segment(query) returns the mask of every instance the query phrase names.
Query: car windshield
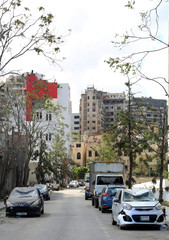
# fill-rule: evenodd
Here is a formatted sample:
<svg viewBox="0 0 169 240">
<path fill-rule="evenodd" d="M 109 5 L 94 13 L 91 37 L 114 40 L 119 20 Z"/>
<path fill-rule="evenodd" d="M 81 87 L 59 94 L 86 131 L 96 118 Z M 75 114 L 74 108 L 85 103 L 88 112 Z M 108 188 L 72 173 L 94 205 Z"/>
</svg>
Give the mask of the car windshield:
<svg viewBox="0 0 169 240">
<path fill-rule="evenodd" d="M 115 196 L 116 193 L 118 193 L 116 192 L 122 188 L 110 188 L 107 190 L 107 194 L 109 194 L 113 196 Z"/>
<path fill-rule="evenodd" d="M 120 176 L 116 177 L 118 176 L 112 177 L 114 176 L 98 176 L 97 179 L 97 185 L 109 185 L 113 184 L 112 185 L 114 184 L 119 185 L 123 185 L 123 178 Z"/>
<path fill-rule="evenodd" d="M 127 202 L 140 201 L 157 201 L 156 197 L 154 195 L 151 191 L 146 191 L 148 192 L 140 193 L 142 192 L 138 193 L 140 192 L 136 193 L 132 193 L 134 194 L 128 192 L 124 192 L 123 199 L 123 201 Z"/>
<path fill-rule="evenodd" d="M 16 189 L 15 190 L 14 189 L 10 195 L 11 198 L 11 196 L 14 197 L 24 198 L 27 197 L 33 197 L 38 196 L 37 191 L 34 189 L 28 189 L 27 191 L 23 190 L 25 191 L 22 190 Z"/>
<path fill-rule="evenodd" d="M 46 190 L 46 185 L 37 185 L 34 187 L 36 187 L 40 190 Z"/>
</svg>

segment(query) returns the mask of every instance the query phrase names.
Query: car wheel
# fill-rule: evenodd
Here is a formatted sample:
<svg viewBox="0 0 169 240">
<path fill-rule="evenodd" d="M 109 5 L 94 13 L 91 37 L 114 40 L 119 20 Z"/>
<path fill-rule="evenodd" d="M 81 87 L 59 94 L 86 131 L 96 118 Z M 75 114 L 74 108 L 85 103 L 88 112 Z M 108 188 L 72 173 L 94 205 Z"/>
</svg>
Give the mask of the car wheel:
<svg viewBox="0 0 169 240">
<path fill-rule="evenodd" d="M 94 206 L 94 197 L 92 197 L 92 206 Z"/>
<path fill-rule="evenodd" d="M 41 214 L 44 214 L 44 206 L 41 211 Z"/>
<path fill-rule="evenodd" d="M 104 213 L 105 213 L 105 209 L 103 208 L 101 208 L 101 212 Z"/>
<path fill-rule="evenodd" d="M 112 220 L 112 225 L 116 225 L 117 224 L 115 220 L 113 218 Z"/>
<path fill-rule="evenodd" d="M 116 225 L 118 223 L 114 220 L 113 213 L 112 215 L 112 225 Z"/>
<path fill-rule="evenodd" d="M 99 201 L 95 200 L 95 208 L 98 208 L 98 202 Z"/>
<path fill-rule="evenodd" d="M 121 230 L 125 230 L 125 227 L 120 225 L 119 226 Z"/>
<path fill-rule="evenodd" d="M 88 200 L 88 198 L 85 194 L 85 200 Z"/>
</svg>

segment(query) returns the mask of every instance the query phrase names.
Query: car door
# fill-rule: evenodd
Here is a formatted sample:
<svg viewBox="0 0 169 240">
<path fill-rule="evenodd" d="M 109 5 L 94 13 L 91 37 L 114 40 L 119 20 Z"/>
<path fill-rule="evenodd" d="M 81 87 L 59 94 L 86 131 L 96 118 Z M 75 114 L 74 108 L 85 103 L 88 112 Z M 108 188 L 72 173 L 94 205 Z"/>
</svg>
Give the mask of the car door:
<svg viewBox="0 0 169 240">
<path fill-rule="evenodd" d="M 102 197 L 103 199 L 102 195 L 105 193 L 106 189 L 107 188 L 103 188 L 103 189 L 99 196 L 99 207 L 103 206 L 102 205 Z"/>
<path fill-rule="evenodd" d="M 121 203 L 121 192 L 123 191 L 119 190 L 116 194 L 113 200 L 112 208 L 112 212 L 114 217 L 114 219 L 117 223 L 118 213 L 119 215 L 119 210 Z"/>
</svg>

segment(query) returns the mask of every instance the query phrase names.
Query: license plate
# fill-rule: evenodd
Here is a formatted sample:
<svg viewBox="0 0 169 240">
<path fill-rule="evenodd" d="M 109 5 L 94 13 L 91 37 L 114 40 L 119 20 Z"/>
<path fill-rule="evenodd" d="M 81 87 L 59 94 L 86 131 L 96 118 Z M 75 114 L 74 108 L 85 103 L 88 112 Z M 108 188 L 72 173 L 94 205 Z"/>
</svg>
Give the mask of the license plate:
<svg viewBox="0 0 169 240">
<path fill-rule="evenodd" d="M 140 221 L 149 221 L 149 216 L 140 216 Z"/>
<path fill-rule="evenodd" d="M 25 212 L 17 212 L 16 215 L 19 216 L 24 216 L 28 214 Z"/>
</svg>

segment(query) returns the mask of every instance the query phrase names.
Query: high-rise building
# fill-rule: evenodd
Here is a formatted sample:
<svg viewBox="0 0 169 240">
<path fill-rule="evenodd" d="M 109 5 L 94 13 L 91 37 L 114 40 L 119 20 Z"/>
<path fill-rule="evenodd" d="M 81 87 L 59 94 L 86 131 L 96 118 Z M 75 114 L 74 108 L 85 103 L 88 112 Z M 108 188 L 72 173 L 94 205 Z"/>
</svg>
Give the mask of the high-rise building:
<svg viewBox="0 0 169 240">
<path fill-rule="evenodd" d="M 136 118 L 138 118 L 142 119 L 142 118 L 146 119 L 146 121 L 150 123 L 157 122 L 158 122 L 159 125 L 161 125 L 165 123 L 166 124 L 168 120 L 168 112 L 167 101 L 163 99 L 154 99 L 150 97 L 149 98 L 143 97 L 139 98 L 133 98 L 131 102 L 131 107 L 133 114 Z"/>
<path fill-rule="evenodd" d="M 72 113 L 71 129 L 72 133 L 72 140 L 73 142 L 77 141 L 79 137 L 80 127 L 80 114 L 78 113 Z"/>
<path fill-rule="evenodd" d="M 120 110 L 124 108 L 125 104 L 125 93 L 110 93 L 96 90 L 93 86 L 92 87 L 88 87 L 85 91 L 85 93 L 81 95 L 80 104 L 80 112 L 81 116 L 80 121 L 80 134 L 83 135 L 86 133 L 89 135 L 91 135 L 109 127 L 112 125 Z"/>
</svg>

